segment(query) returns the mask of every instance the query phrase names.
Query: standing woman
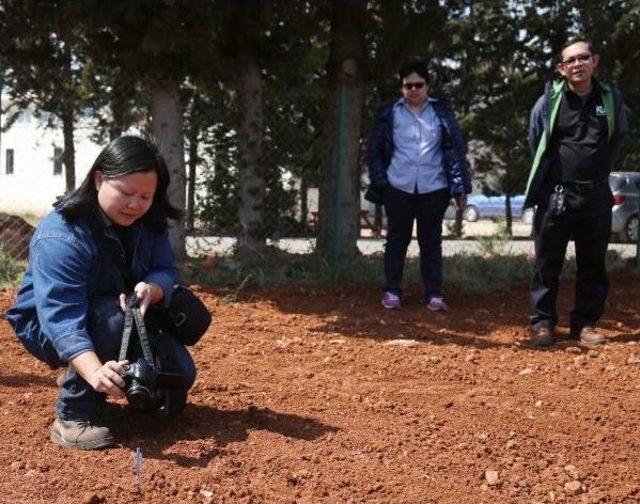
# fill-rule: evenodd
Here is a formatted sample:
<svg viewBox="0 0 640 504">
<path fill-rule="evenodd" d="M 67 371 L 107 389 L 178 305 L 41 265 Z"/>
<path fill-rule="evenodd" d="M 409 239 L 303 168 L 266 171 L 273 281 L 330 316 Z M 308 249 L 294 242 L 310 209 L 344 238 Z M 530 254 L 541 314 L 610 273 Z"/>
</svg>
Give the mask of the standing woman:
<svg viewBox="0 0 640 504">
<path fill-rule="evenodd" d="M 382 305 L 388 309 L 400 308 L 402 291 L 400 287 L 407 250 L 412 237 L 413 223 L 417 220 L 417 236 L 420 249 L 420 263 L 426 306 L 433 311 L 445 311 L 447 307 L 442 294 L 442 222 L 451 197 L 461 210 L 466 204 L 466 195 L 472 191 L 466 158 L 466 144 L 450 106 L 446 101 L 428 97 L 430 82 L 427 63 L 420 61 L 409 61 L 401 67 L 399 73 L 402 97 L 394 103 L 379 110 L 368 140 L 367 160 L 371 185 L 365 196 L 371 202 L 384 204 L 388 227 L 385 251 L 385 283 L 383 287 Z"/>
<path fill-rule="evenodd" d="M 31 353 L 53 367 L 68 365 L 55 408 L 56 417 L 51 430 L 51 439 L 62 446 L 79 449 L 97 449 L 116 444 L 110 429 L 101 423 L 100 414 L 107 396 L 120 397 L 124 395 L 122 374 L 128 361 L 117 361 L 124 323 L 122 296 L 135 290 L 144 314 L 149 308 L 160 309 L 168 306 L 178 274 L 167 232 L 167 218 L 178 219 L 182 213 L 168 202 L 169 172 L 160 154 L 150 142 L 134 136 L 123 136 L 111 142 L 99 155 L 81 186 L 58 203 L 39 224 L 30 243 L 28 267 L 14 306 L 6 316 L 19 338 Z M 196 373 L 193 361 L 185 347 L 171 336 L 156 334 L 151 336 L 165 370 L 180 373 L 185 387 L 181 394 L 181 407 L 186 401 L 186 392 L 194 382 Z"/>
</svg>

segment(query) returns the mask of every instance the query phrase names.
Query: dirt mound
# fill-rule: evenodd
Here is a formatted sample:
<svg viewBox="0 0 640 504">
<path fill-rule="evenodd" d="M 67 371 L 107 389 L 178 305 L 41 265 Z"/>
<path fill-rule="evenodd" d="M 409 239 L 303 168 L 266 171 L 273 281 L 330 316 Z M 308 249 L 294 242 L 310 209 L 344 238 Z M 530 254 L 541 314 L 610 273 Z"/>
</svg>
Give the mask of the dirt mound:
<svg viewBox="0 0 640 504">
<path fill-rule="evenodd" d="M 21 217 L 4 213 L 0 213 L 0 248 L 15 259 L 24 260 L 28 258 L 28 248 L 34 229 L 34 227 Z"/>
<path fill-rule="evenodd" d="M 80 503 L 358 502 L 429 503 L 636 502 L 640 501 L 638 434 L 640 359 L 640 322 L 639 275 L 627 271 L 612 277 L 612 291 L 602 325 L 609 344 L 589 351 L 566 339 L 567 327 L 560 328 L 565 339 L 551 350 L 536 350 L 528 346 L 528 286 L 518 285 L 508 292 L 479 296 L 448 292 L 449 313 L 429 313 L 419 301 L 419 287 L 410 287 L 402 310 L 390 312 L 379 306 L 379 292 L 373 287 L 355 286 L 291 287 L 249 292 L 229 303 L 226 290 L 202 291 L 206 302 L 215 315 L 211 331 L 193 350 L 199 373 L 186 410 L 179 421 L 129 414 L 119 402 L 108 411 L 121 446 L 100 452 L 73 452 L 54 445 L 48 439 L 56 393 L 55 372 L 36 362 L 19 346 L 5 321 L 0 321 L 0 468 L 0 501 Z M 144 454 L 141 490 L 137 492 L 132 459 L 137 446 Z M 564 284 L 560 304 L 563 324 L 568 321 L 572 287 Z M 11 292 L 0 293 L 0 307 L 11 303 Z"/>
</svg>

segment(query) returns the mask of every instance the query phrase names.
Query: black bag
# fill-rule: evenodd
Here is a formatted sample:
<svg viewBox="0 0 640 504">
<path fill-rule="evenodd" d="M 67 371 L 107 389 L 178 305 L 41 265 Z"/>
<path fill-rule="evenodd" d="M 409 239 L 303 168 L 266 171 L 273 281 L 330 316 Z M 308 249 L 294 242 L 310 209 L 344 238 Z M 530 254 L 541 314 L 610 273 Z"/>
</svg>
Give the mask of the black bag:
<svg viewBox="0 0 640 504">
<path fill-rule="evenodd" d="M 364 198 L 366 200 L 377 205 L 382 205 L 384 202 L 384 188 L 378 187 L 380 186 L 369 185 L 365 193 Z"/>
<path fill-rule="evenodd" d="M 162 322 L 163 327 L 172 335 L 186 346 L 191 346 L 198 342 L 210 326 L 212 318 L 210 313 L 201 300 L 189 289 L 180 285 L 174 286 L 172 299 L 169 306 L 166 310 Z"/>
</svg>

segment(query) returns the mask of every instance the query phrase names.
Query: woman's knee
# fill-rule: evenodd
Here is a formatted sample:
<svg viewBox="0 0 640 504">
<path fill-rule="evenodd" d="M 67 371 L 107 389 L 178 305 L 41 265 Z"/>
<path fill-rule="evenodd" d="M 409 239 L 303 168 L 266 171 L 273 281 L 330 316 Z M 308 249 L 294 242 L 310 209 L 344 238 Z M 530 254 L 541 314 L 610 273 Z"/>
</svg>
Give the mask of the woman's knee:
<svg viewBox="0 0 640 504">
<path fill-rule="evenodd" d="M 97 353 L 100 358 L 104 360 L 109 360 L 117 358 L 119 352 L 124 326 L 124 315 L 116 298 L 112 296 L 101 296 L 95 298 L 90 301 L 87 321 L 87 328 L 91 337 Z"/>
</svg>

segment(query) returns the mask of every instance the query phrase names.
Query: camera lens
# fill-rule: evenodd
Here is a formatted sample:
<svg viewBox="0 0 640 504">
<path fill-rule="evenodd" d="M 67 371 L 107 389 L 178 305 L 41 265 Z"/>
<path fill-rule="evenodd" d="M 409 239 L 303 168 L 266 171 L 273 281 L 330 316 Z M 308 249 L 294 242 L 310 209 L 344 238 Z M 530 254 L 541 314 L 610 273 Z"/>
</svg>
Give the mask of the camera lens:
<svg viewBox="0 0 640 504">
<path fill-rule="evenodd" d="M 126 393 L 127 399 L 131 407 L 135 409 L 144 411 L 149 409 L 152 405 L 153 395 L 149 389 L 137 383 L 133 383 Z"/>
</svg>

